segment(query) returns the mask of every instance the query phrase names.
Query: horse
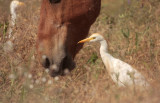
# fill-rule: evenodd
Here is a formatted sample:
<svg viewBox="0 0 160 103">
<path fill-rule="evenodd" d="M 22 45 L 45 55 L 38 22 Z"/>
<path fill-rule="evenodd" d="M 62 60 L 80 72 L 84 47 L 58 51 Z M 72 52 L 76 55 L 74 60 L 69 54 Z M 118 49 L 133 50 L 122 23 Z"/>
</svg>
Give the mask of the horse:
<svg viewBox="0 0 160 103">
<path fill-rule="evenodd" d="M 42 0 L 40 12 L 40 18 L 38 30 L 37 43 L 37 47 L 36 45 L 39 60 L 43 66 L 44 67 L 48 69 L 49 69 L 51 77 L 52 76 L 63 75 L 65 70 L 72 70 L 75 66 L 74 59 L 79 50 L 82 48 L 83 44 L 77 45 L 78 41 L 87 37 L 89 30 L 92 24 L 94 23 L 100 12 L 101 4 L 101 0 L 49 0 Z"/>
</svg>

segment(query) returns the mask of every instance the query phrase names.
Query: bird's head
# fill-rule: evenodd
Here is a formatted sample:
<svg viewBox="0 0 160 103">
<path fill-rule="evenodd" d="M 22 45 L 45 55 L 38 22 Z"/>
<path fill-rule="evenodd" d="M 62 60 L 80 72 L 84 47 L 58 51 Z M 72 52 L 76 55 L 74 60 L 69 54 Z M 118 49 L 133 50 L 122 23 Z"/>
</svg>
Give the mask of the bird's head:
<svg viewBox="0 0 160 103">
<path fill-rule="evenodd" d="M 92 42 L 99 42 L 103 40 L 104 40 L 103 36 L 98 33 L 95 33 L 93 34 L 89 37 L 78 42 L 79 43 Z"/>
<path fill-rule="evenodd" d="M 16 9 L 18 7 L 26 5 L 24 3 L 17 0 L 13 0 L 10 5 L 12 9 Z"/>
<path fill-rule="evenodd" d="M 26 5 L 24 3 L 19 1 L 20 0 L 13 0 L 12 3 L 13 1 L 15 5 L 21 6 Z"/>
</svg>

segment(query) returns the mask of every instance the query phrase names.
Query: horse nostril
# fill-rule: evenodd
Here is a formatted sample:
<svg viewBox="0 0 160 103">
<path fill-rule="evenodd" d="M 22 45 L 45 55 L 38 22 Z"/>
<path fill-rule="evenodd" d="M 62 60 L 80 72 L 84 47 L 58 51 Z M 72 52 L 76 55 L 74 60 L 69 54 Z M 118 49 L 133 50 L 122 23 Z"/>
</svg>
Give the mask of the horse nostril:
<svg viewBox="0 0 160 103">
<path fill-rule="evenodd" d="M 70 57 L 72 56 L 66 56 L 63 60 L 62 64 L 63 62 L 63 68 L 68 68 L 68 70 L 73 70 L 71 69 L 75 68 L 75 64 L 72 58 Z"/>
<path fill-rule="evenodd" d="M 50 62 L 46 55 L 43 55 L 42 58 L 43 62 L 42 63 L 43 67 L 48 68 L 49 68 L 50 64 Z"/>
</svg>

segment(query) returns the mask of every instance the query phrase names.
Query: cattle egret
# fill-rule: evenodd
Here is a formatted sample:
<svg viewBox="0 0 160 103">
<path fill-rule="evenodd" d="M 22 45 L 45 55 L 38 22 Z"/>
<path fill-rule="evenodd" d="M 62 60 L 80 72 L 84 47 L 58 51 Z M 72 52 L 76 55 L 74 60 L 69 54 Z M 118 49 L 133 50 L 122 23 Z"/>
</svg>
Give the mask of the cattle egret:
<svg viewBox="0 0 160 103">
<path fill-rule="evenodd" d="M 10 4 L 10 13 L 11 15 L 10 26 L 8 34 L 9 32 L 9 39 L 11 37 L 12 31 L 12 27 L 14 27 L 16 23 L 16 17 L 17 17 L 16 13 L 16 9 L 19 7 L 24 5 L 24 3 L 17 0 L 13 0 Z"/>
<path fill-rule="evenodd" d="M 100 54 L 103 62 L 108 72 L 112 79 L 117 85 L 121 87 L 126 86 L 136 85 L 139 86 L 149 86 L 149 85 L 145 79 L 143 75 L 142 75 L 135 69 L 128 64 L 120 60 L 115 58 L 111 55 L 108 53 L 107 48 L 107 43 L 103 36 L 98 33 L 95 33 L 90 36 L 90 37 L 80 41 L 77 43 L 92 42 L 100 42 Z"/>
</svg>

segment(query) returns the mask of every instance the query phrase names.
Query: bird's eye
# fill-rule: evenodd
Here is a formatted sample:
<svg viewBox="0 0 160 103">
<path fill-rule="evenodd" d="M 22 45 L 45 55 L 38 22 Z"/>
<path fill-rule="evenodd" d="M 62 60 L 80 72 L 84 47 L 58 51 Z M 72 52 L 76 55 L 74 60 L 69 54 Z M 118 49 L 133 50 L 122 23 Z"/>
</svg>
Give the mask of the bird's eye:
<svg viewBox="0 0 160 103">
<path fill-rule="evenodd" d="M 96 37 L 93 37 L 93 39 L 96 39 Z"/>
</svg>

